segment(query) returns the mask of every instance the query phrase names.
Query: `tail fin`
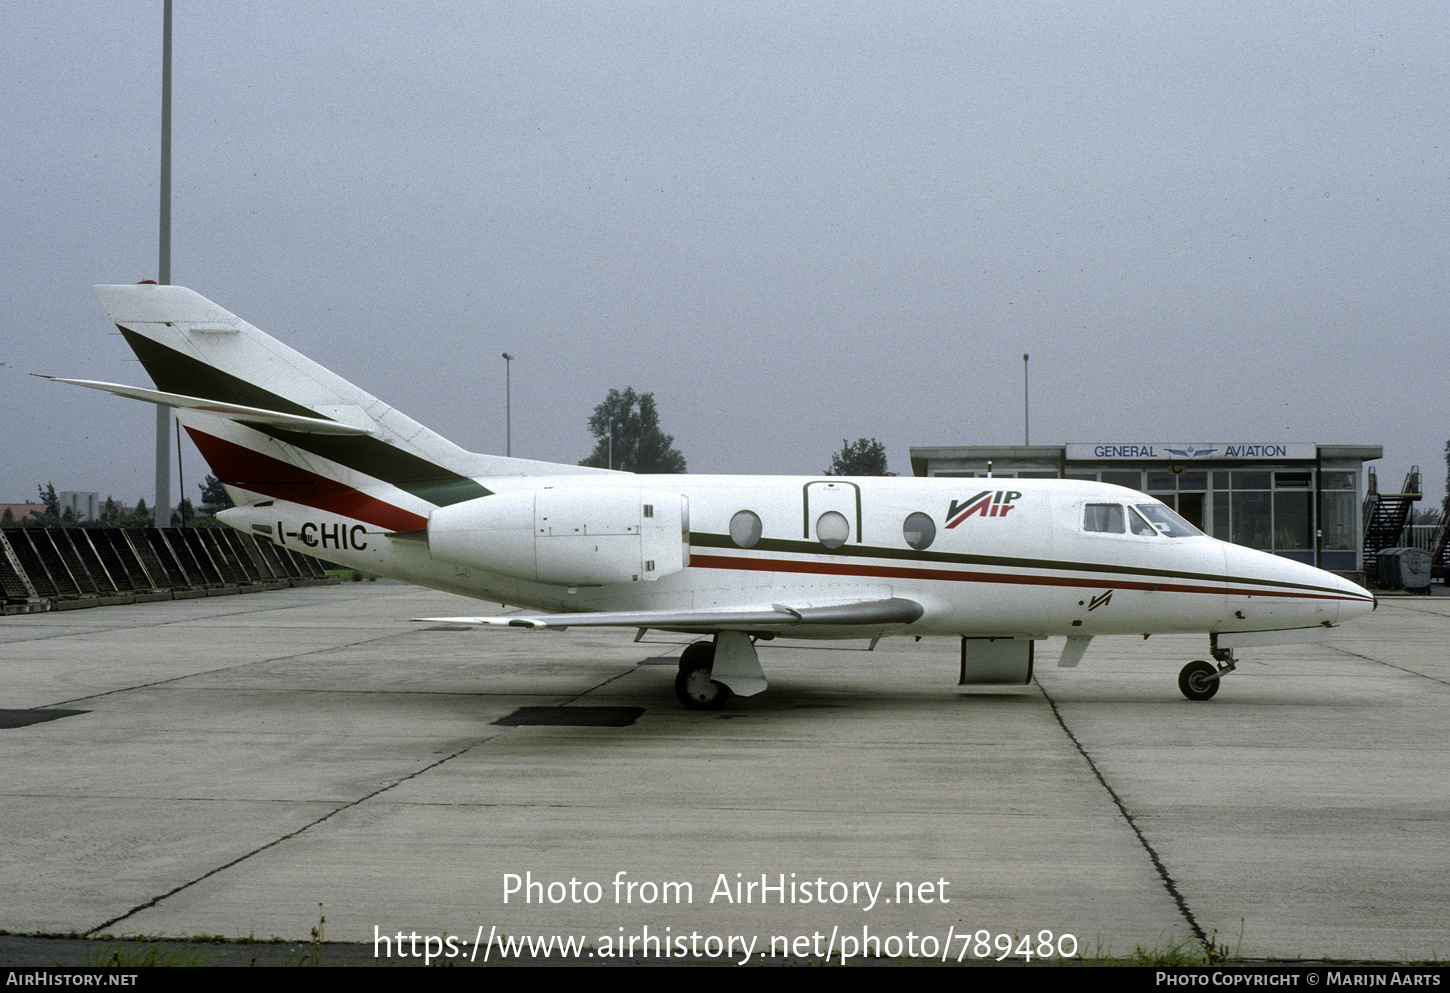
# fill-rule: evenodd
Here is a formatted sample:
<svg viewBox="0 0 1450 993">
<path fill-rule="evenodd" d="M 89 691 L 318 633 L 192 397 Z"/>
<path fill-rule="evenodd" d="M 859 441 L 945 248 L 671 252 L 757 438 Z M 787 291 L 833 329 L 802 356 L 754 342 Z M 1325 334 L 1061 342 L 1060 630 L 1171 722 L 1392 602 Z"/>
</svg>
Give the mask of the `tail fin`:
<svg viewBox="0 0 1450 993">
<path fill-rule="evenodd" d="M 272 497 L 329 509 L 400 531 L 420 527 L 430 509 L 489 494 L 477 477 L 570 474 L 595 470 L 469 453 L 193 291 L 182 287 L 141 284 L 95 287 L 96 295 L 157 386 L 157 392 L 97 383 L 82 384 L 179 408 L 178 416 L 219 479 L 246 502 Z"/>
</svg>

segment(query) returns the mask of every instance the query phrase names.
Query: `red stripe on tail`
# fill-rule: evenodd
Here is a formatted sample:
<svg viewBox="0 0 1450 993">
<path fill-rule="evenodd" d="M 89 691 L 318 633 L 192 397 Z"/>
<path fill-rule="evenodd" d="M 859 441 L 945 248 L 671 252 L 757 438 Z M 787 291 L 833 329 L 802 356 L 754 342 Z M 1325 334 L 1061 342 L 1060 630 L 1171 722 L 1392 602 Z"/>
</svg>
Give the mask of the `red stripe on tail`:
<svg viewBox="0 0 1450 993">
<path fill-rule="evenodd" d="M 426 527 L 428 519 L 370 496 L 352 487 L 245 447 L 188 427 L 188 434 L 221 482 L 248 490 L 372 524 L 393 531 L 411 531 Z"/>
</svg>

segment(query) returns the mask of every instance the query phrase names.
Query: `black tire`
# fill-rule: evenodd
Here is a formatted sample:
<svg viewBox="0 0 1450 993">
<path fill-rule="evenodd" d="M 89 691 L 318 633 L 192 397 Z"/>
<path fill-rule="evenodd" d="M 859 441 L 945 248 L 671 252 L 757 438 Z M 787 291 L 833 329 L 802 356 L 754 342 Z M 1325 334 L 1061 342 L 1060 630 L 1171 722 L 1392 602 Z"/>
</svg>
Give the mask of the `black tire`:
<svg viewBox="0 0 1450 993">
<path fill-rule="evenodd" d="M 681 655 L 678 673 L 675 682 L 675 692 L 682 705 L 691 710 L 715 710 L 723 706 L 732 697 L 732 692 L 726 685 L 709 679 L 714 655 L 714 645 L 707 642 L 697 642 L 687 647 Z"/>
<path fill-rule="evenodd" d="M 692 643 L 685 648 L 679 657 L 678 664 L 681 671 L 703 667 L 708 670 L 712 667 L 715 648 L 714 643 L 707 641 Z"/>
<path fill-rule="evenodd" d="M 1179 689 L 1189 700 L 1204 701 L 1212 698 L 1218 690 L 1220 680 L 1205 678 L 1219 671 L 1213 664 L 1201 660 L 1196 660 L 1185 665 L 1179 675 Z"/>
</svg>

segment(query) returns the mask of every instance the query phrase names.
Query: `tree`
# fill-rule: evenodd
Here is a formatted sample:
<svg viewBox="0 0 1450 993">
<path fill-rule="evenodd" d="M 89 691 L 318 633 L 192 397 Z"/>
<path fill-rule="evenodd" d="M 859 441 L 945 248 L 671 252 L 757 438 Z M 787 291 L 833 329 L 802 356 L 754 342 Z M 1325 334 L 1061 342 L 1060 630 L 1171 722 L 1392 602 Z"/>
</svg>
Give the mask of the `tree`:
<svg viewBox="0 0 1450 993">
<path fill-rule="evenodd" d="M 686 460 L 680 452 L 673 448 L 673 436 L 662 433 L 658 424 L 658 414 L 652 393 L 637 395 L 631 386 L 624 391 L 610 390 L 605 400 L 596 407 L 588 422 L 589 431 L 598 439 L 593 453 L 579 465 L 614 469 L 644 474 L 682 473 L 686 471 Z"/>
<path fill-rule="evenodd" d="M 223 510 L 231 508 L 235 505 L 228 495 L 222 483 L 214 475 L 208 475 L 199 486 L 201 493 L 201 505 L 203 512 L 213 515 Z"/>
<path fill-rule="evenodd" d="M 860 438 L 854 444 L 843 439 L 843 448 L 833 455 L 832 466 L 825 471 L 825 475 L 840 476 L 895 476 L 887 467 L 887 458 L 884 445 L 875 439 Z"/>
<path fill-rule="evenodd" d="M 60 504 L 53 482 L 44 487 L 38 487 L 40 500 L 45 506 L 45 517 L 59 519 L 61 512 Z"/>
</svg>

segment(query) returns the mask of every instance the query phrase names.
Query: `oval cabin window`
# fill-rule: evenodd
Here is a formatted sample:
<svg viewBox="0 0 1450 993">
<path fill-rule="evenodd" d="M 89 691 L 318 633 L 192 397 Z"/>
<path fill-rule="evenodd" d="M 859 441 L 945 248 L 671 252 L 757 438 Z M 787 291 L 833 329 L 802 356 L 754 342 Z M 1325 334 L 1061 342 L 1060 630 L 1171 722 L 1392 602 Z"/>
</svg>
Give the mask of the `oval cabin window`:
<svg viewBox="0 0 1450 993">
<path fill-rule="evenodd" d="M 736 513 L 730 521 L 729 530 L 731 539 L 738 547 L 747 549 L 755 546 L 762 536 L 763 528 L 761 520 L 753 511 L 743 510 Z"/>
<path fill-rule="evenodd" d="M 936 527 L 931 517 L 925 513 L 915 512 L 906 517 L 903 527 L 903 535 L 906 542 L 911 548 L 918 550 L 925 550 L 933 543 L 936 532 Z"/>
<path fill-rule="evenodd" d="M 839 548 L 849 539 L 850 527 L 846 518 L 838 512 L 830 511 L 821 515 L 816 522 L 816 535 L 821 544 L 829 549 Z"/>
</svg>

